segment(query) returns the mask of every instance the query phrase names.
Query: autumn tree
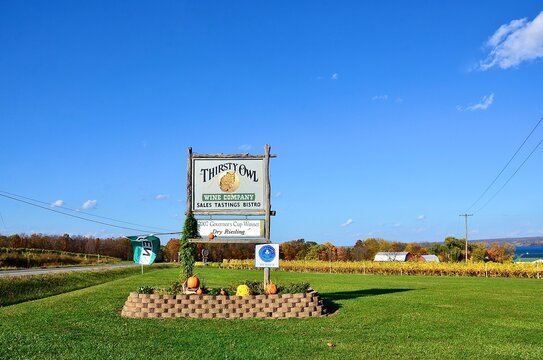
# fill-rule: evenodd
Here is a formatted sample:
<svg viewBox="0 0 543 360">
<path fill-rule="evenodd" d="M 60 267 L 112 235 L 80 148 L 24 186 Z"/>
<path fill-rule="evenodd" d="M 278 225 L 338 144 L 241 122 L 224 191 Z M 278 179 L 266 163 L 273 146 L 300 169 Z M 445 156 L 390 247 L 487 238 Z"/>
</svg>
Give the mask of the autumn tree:
<svg viewBox="0 0 543 360">
<path fill-rule="evenodd" d="M 490 247 L 487 251 L 488 257 L 490 261 L 495 262 L 503 263 L 512 261 L 514 257 L 515 253 L 515 247 L 511 244 L 505 243 L 501 245 L 497 243 L 492 243 Z"/>
<path fill-rule="evenodd" d="M 487 249 L 486 251 L 487 244 L 483 242 L 480 243 L 472 244 L 471 251 L 471 260 L 477 262 L 483 262 L 488 258 L 487 253 Z"/>
<path fill-rule="evenodd" d="M 178 239 L 170 239 L 167 243 L 165 247 L 165 259 L 170 262 L 179 260 L 179 255 L 178 255 L 180 247 L 180 240 Z"/>
<path fill-rule="evenodd" d="M 417 257 L 428 254 L 428 249 L 416 243 L 410 243 L 405 246 L 404 251 L 409 253 Z"/>
<path fill-rule="evenodd" d="M 328 250 L 326 246 L 321 244 L 316 244 L 312 246 L 311 246 L 305 258 L 307 260 L 326 260 L 327 258 L 326 252 Z"/>
<path fill-rule="evenodd" d="M 337 248 L 337 257 L 338 261 L 349 261 L 353 260 L 352 253 L 352 248 L 344 246 L 342 246 Z"/>
<path fill-rule="evenodd" d="M 380 251 L 385 251 L 388 249 L 386 240 L 375 238 L 369 238 L 365 240 L 357 240 L 354 246 L 353 251 L 353 256 L 355 260 L 373 260 L 376 254 Z"/>
</svg>

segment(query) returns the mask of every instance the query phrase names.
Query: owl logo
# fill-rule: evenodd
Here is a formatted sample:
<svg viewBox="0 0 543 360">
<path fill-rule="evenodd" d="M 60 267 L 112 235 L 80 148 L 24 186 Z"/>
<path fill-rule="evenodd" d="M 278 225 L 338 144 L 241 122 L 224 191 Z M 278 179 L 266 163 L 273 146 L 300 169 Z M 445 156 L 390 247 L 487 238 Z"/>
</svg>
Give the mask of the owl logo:
<svg viewBox="0 0 543 360">
<path fill-rule="evenodd" d="M 238 189 L 238 188 L 240 184 L 239 176 L 235 173 L 237 172 L 230 170 L 232 171 L 227 171 L 220 179 L 219 188 L 224 192 L 233 192 Z"/>
</svg>

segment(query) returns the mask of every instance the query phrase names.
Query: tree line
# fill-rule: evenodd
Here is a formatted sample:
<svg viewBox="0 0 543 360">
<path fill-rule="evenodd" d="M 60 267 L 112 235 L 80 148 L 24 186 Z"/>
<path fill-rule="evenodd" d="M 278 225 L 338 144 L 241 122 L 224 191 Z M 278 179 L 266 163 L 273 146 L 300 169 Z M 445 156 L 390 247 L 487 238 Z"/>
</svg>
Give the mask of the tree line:
<svg viewBox="0 0 543 360">
<path fill-rule="evenodd" d="M 30 235 L 24 234 L 16 234 L 8 236 L 0 235 L 0 247 L 17 248 L 27 248 L 66 251 L 68 252 L 90 254 L 97 254 L 119 258 L 123 260 L 131 260 L 133 256 L 133 251 L 129 240 L 125 238 L 99 238 L 79 236 L 70 236 L 69 234 L 59 235 L 35 234 Z"/>
<path fill-rule="evenodd" d="M 357 240 L 354 246 L 336 246 L 329 242 L 322 244 L 301 239 L 280 243 L 280 259 L 285 260 L 357 261 L 366 261 L 373 260 L 377 252 L 410 252 L 415 258 L 427 254 L 436 254 L 442 262 L 457 262 L 465 260 L 465 240 L 447 236 L 443 243 L 424 244 L 414 243 L 405 243 L 377 238 L 369 238 L 365 240 Z M 123 260 L 131 260 L 133 256 L 132 246 L 129 240 L 121 237 L 113 238 L 98 238 L 81 236 L 34 234 L 30 235 L 22 234 L 16 234 L 8 236 L 0 235 L 0 247 L 23 248 L 31 248 L 66 251 L 80 253 L 104 255 L 119 258 Z M 207 261 L 220 262 L 224 259 L 254 259 L 254 244 L 217 244 L 199 243 L 194 245 L 196 249 L 196 261 L 203 261 L 202 250 L 206 249 L 208 254 Z M 514 256 L 515 249 L 513 245 L 506 243 L 492 243 L 492 244 L 468 242 L 468 259 L 475 261 L 510 262 Z M 173 238 L 160 248 L 156 261 L 179 262 L 179 255 L 180 240 Z"/>
<path fill-rule="evenodd" d="M 353 247 L 337 247 L 330 243 L 320 244 L 302 239 L 281 243 L 280 248 L 281 258 L 287 260 L 311 260 L 334 261 L 372 261 L 378 252 L 408 252 L 412 254 L 415 261 L 422 255 L 432 254 L 438 256 L 441 262 L 459 262 L 465 260 L 465 240 L 452 237 L 447 237 L 442 244 L 434 243 L 426 246 L 418 243 L 405 243 L 377 238 L 369 238 L 365 240 L 357 240 Z M 515 253 L 515 247 L 507 243 L 496 243 L 488 244 L 484 242 L 468 242 L 468 259 L 475 262 L 487 261 L 503 263 L 512 261 Z"/>
</svg>

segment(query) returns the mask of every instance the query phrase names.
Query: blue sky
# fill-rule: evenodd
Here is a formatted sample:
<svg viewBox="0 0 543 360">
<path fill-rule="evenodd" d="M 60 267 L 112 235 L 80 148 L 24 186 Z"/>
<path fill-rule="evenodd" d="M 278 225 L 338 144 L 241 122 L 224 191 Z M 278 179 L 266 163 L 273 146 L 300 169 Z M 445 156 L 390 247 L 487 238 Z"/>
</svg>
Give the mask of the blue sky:
<svg viewBox="0 0 543 360">
<path fill-rule="evenodd" d="M 2 145 L 0 156 L 0 191 L 18 194 L 81 212 L 179 231 L 185 218 L 186 150 L 191 145 L 196 153 L 262 153 L 267 142 L 278 157 L 271 162 L 272 206 L 278 212 L 272 223 L 272 241 L 279 242 L 300 238 L 346 246 L 369 236 L 401 241 L 441 241 L 448 235 L 464 237 L 463 218 L 458 217 L 480 196 L 543 115 L 543 6 L 537 1 L 496 2 L 492 1 L 272 2 L 119 2 L 1 1 L 0 6 L 0 130 Z M 543 138 L 543 125 L 537 128 L 502 176 L 470 213 L 470 239 L 543 235 L 541 188 L 543 149 L 538 149 L 498 195 L 478 212 Z M 0 197 L 0 233 L 64 233 L 101 236 L 129 235 L 133 232 L 70 218 Z"/>
</svg>

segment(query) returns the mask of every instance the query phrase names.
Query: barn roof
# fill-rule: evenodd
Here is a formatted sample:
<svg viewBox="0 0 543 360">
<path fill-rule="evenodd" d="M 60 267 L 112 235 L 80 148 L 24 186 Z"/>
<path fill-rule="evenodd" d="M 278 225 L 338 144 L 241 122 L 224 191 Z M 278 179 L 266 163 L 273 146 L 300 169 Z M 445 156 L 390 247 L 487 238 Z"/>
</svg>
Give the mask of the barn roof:
<svg viewBox="0 0 543 360">
<path fill-rule="evenodd" d="M 431 262 L 439 262 L 439 258 L 435 255 L 423 255 L 420 257 L 424 259 L 424 261 Z"/>
<path fill-rule="evenodd" d="M 398 261 L 403 262 L 407 261 L 407 257 L 411 254 L 408 252 L 378 252 L 375 256 L 374 261 Z"/>
</svg>

